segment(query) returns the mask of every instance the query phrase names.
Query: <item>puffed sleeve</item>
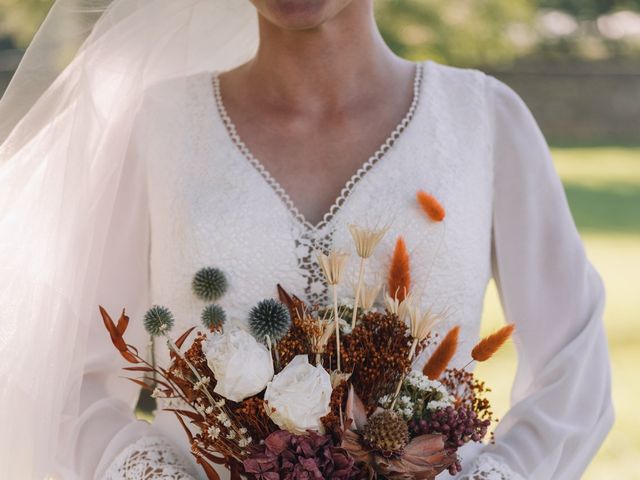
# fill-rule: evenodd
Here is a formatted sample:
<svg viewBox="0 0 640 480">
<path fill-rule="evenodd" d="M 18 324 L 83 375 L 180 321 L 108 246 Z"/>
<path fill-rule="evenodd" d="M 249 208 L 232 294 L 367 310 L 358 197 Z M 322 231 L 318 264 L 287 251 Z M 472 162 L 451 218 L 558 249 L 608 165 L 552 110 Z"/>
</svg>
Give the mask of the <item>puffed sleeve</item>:
<svg viewBox="0 0 640 480">
<path fill-rule="evenodd" d="M 516 324 L 514 340 L 518 355 L 518 367 L 511 395 L 511 408 L 498 424 L 495 434 L 495 445 L 488 445 L 476 459 L 465 479 L 579 479 L 611 428 L 614 417 L 611 396 L 610 366 L 607 343 L 602 321 L 605 295 L 601 278 L 588 259 L 571 215 L 562 185 L 555 171 L 548 146 L 533 116 L 521 98 L 503 82 L 488 75 L 488 93 L 492 99 L 494 144 L 493 271 L 506 320 Z"/>
<path fill-rule="evenodd" d="M 90 327 L 81 391 L 79 415 L 69 420 L 62 430 L 67 440 L 66 462 L 76 478 L 85 479 L 102 478 L 117 479 L 122 478 L 141 479 L 151 460 L 154 471 L 176 474 L 173 478 L 189 478 L 170 442 L 157 436 L 149 424 L 134 417 L 134 410 L 140 388 L 123 378 L 122 367 L 126 365 L 111 343 L 98 311 L 98 304 L 103 306 L 112 316 L 117 317 L 124 307 L 131 319 L 126 338 L 127 342 L 140 348 L 141 354 L 148 341 L 142 325 L 142 318 L 149 305 L 149 269 L 150 223 L 147 189 L 146 170 L 139 146 L 146 124 L 142 106 L 137 116 L 117 193 L 113 217 L 108 219 L 109 227 L 103 264 L 98 281 L 95 314 Z"/>
</svg>

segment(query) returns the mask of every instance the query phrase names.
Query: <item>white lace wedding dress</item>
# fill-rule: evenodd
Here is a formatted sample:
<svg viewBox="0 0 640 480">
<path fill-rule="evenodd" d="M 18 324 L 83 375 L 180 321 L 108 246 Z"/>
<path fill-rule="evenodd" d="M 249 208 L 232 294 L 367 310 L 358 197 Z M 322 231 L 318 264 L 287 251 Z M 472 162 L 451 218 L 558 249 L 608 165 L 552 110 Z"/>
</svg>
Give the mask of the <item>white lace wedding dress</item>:
<svg viewBox="0 0 640 480">
<path fill-rule="evenodd" d="M 461 325 L 461 343 L 453 364 L 463 366 L 478 336 L 485 289 L 490 278 L 496 279 L 507 320 L 518 325 L 514 339 L 520 358 L 512 395 L 512 407 L 498 426 L 495 445 L 470 444 L 461 450 L 465 479 L 578 479 L 612 425 L 609 362 L 602 321 L 604 294 L 600 278 L 587 260 L 545 142 L 526 105 L 508 86 L 477 70 L 453 68 L 429 61 L 417 64 L 414 103 L 387 140 L 349 181 L 321 222 L 314 226 L 304 218 L 279 184 L 251 154 L 226 114 L 215 73 L 206 72 L 192 76 L 190 101 L 181 105 L 172 100 L 171 80 L 149 89 L 139 113 L 127 174 L 130 181 L 118 192 L 121 215 L 112 221 L 110 265 L 101 280 L 100 303 L 114 313 L 125 307 L 132 317 L 128 341 L 139 346 L 147 343 L 140 318 L 154 302 L 169 307 L 177 317 L 176 335 L 197 322 L 203 305 L 189 289 L 193 273 L 207 265 L 226 271 L 231 287 L 220 303 L 234 321 L 244 321 L 248 309 L 261 299 L 276 296 L 276 282 L 289 291 L 314 302 L 327 295 L 312 250 L 333 247 L 352 248 L 347 223 L 388 222 L 393 225 L 374 255 L 369 272 L 385 272 L 397 235 L 403 235 L 411 252 L 412 284 L 423 288 L 425 303 L 450 309 L 451 315 L 438 331 Z M 159 411 L 152 426 L 132 419 L 137 390 L 120 377 L 122 364 L 97 317 L 83 387 L 83 414 L 77 422 L 75 442 L 70 448 L 80 478 L 119 479 L 177 479 L 204 478 L 191 457 L 183 432 L 172 415 Z M 428 222 L 414 200 L 418 189 L 434 194 L 448 211 L 442 224 Z M 131 238 L 126 231 L 143 221 L 147 236 Z M 350 295 L 347 284 L 340 293 Z"/>
</svg>

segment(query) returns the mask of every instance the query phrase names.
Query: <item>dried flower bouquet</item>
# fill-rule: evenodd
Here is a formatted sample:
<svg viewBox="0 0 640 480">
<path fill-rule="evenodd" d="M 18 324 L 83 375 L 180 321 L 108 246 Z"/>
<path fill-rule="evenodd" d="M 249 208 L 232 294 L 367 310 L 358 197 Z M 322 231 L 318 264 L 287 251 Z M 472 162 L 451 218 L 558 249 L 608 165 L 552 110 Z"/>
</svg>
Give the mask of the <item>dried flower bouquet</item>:
<svg viewBox="0 0 640 480">
<path fill-rule="evenodd" d="M 459 328 L 454 325 L 434 350 L 422 371 L 412 369 L 417 356 L 438 337 L 431 332 L 447 315 L 423 308 L 412 293 L 408 249 L 400 236 L 391 257 L 383 305 L 376 302 L 382 287 L 366 285 L 363 280 L 367 261 L 388 229 L 371 229 L 349 225 L 360 266 L 352 304 L 340 303 L 336 292 L 350 254 L 339 251 L 317 254 L 332 296 L 332 305 L 308 305 L 278 284 L 278 299 L 262 299 L 247 314 L 247 329 L 228 327 L 225 310 L 215 302 L 227 291 L 227 277 L 219 268 L 203 268 L 193 277 L 192 288 L 196 295 L 207 303 L 201 314 L 202 328 L 194 334 L 195 326 L 174 340 L 170 335 L 175 320 L 170 310 L 157 305 L 148 310 L 143 321 L 150 336 L 164 338 L 172 361 L 167 368 L 150 364 L 123 338 L 130 320 L 124 311 L 115 322 L 101 306 L 101 314 L 114 346 L 131 365 L 126 370 L 143 376 L 129 379 L 170 404 L 164 408 L 173 412 L 184 428 L 193 454 L 209 479 L 220 479 L 213 465 L 222 465 L 230 471 L 233 479 L 245 478 L 270 480 L 321 478 L 344 479 L 432 479 L 446 469 L 453 475 L 461 469 L 457 449 L 469 441 L 483 441 L 493 419 L 484 384 L 464 369 L 448 368 L 457 348 Z M 486 361 L 514 332 L 511 325 L 480 341 L 473 350 L 471 361 Z M 433 196 L 418 191 L 417 200 L 430 222 L 444 221 L 444 209 Z"/>
</svg>

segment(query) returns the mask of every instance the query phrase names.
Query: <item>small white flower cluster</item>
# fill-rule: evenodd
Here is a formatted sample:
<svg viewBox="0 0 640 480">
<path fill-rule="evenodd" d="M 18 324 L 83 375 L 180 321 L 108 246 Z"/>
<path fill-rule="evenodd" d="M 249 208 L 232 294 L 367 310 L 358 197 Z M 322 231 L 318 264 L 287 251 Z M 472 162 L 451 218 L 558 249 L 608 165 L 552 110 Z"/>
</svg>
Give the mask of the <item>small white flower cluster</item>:
<svg viewBox="0 0 640 480">
<path fill-rule="evenodd" d="M 339 324 L 341 332 L 347 335 L 351 334 L 353 329 L 352 328 L 351 323 L 347 321 L 340 317 Z"/>
<path fill-rule="evenodd" d="M 217 418 L 221 423 L 224 427 L 230 428 L 232 424 L 230 419 L 226 413 L 224 412 L 220 412 L 217 417 Z"/>
<path fill-rule="evenodd" d="M 247 429 L 243 427 L 242 426 L 239 430 L 241 437 L 238 443 L 238 444 L 240 448 L 244 448 L 250 445 L 252 441 L 252 439 L 250 436 L 246 436 L 247 432 Z"/>
<path fill-rule="evenodd" d="M 453 401 L 451 399 L 443 400 L 438 400 L 432 401 L 427 404 L 426 409 L 430 411 L 433 411 L 445 408 L 453 405 Z"/>
<path fill-rule="evenodd" d="M 421 416 L 424 409 L 430 411 L 441 409 L 453 405 L 454 399 L 449 393 L 444 385 L 438 381 L 430 379 L 418 371 L 411 371 L 407 376 L 404 381 L 402 390 L 395 403 L 394 410 L 406 420 L 410 420 L 416 414 Z M 383 408 L 390 408 L 394 397 L 393 395 L 386 395 L 380 398 L 379 403 Z M 425 405 L 425 401 L 429 402 Z M 429 401 L 430 398 L 434 399 Z"/>
<path fill-rule="evenodd" d="M 388 394 L 383 396 L 379 399 L 379 403 L 381 407 L 386 408 L 384 409 L 389 408 L 393 398 L 393 395 Z"/>
<path fill-rule="evenodd" d="M 437 390 L 445 392 L 443 393 L 448 393 L 443 385 L 439 381 L 430 379 L 419 371 L 413 369 L 406 377 L 404 383 L 409 386 L 416 388 L 417 390 L 424 391 Z"/>
<path fill-rule="evenodd" d="M 214 440 L 218 438 L 221 432 L 220 428 L 216 426 L 210 426 L 208 430 L 208 434 L 210 438 Z"/>
<path fill-rule="evenodd" d="M 205 416 L 206 414 L 206 407 L 202 398 L 198 398 L 194 403 L 194 406 L 196 410 L 201 416 Z"/>
<path fill-rule="evenodd" d="M 402 395 L 397 398 L 394 409 L 404 420 L 409 420 L 413 417 L 415 409 L 415 403 L 413 399 L 408 395 Z M 393 395 L 386 395 L 380 398 L 379 403 L 383 408 L 390 408 L 391 404 L 393 400 Z"/>
<path fill-rule="evenodd" d="M 205 390 L 207 385 L 210 383 L 210 378 L 206 376 L 201 378 L 203 379 L 196 382 L 193 386 L 195 390 Z"/>
<path fill-rule="evenodd" d="M 439 392 L 442 398 L 438 401 L 434 401 L 430 402 L 429 407 L 431 407 L 431 403 L 440 405 L 429 409 L 431 410 L 448 406 L 453 403 L 454 399 L 443 384 L 436 380 L 432 380 L 420 372 L 413 369 L 407 376 L 405 380 L 405 384 L 423 392 Z"/>
<path fill-rule="evenodd" d="M 152 391 L 151 397 L 156 399 L 159 398 L 165 398 L 165 396 L 161 389 L 157 387 Z"/>
<path fill-rule="evenodd" d="M 415 404 L 410 396 L 406 395 L 402 395 L 398 397 L 395 409 L 403 418 L 403 419 L 408 420 L 412 418 L 414 414 Z"/>
<path fill-rule="evenodd" d="M 224 436 L 229 440 L 236 441 L 239 447 L 244 449 L 252 443 L 252 438 L 247 435 L 248 431 L 245 427 L 241 427 L 237 430 L 233 428 L 232 422 L 227 413 L 221 410 L 216 416 L 221 425 L 228 429 Z M 217 440 L 222 435 L 222 431 L 220 427 L 216 425 L 213 425 L 208 428 L 207 433 L 212 440 Z M 216 407 L 220 408 L 224 405 L 224 401 L 216 403 Z"/>
</svg>

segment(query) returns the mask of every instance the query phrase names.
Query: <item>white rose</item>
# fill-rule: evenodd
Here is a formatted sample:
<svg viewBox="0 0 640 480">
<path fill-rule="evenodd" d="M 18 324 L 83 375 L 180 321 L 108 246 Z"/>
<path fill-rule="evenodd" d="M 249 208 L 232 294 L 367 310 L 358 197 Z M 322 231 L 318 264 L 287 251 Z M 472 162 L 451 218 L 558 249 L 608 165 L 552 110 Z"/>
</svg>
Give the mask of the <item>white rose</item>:
<svg viewBox="0 0 640 480">
<path fill-rule="evenodd" d="M 267 412 L 272 420 L 281 428 L 285 429 L 295 434 L 302 434 L 309 430 L 324 432 L 320 418 L 330 413 L 330 403 L 332 388 L 330 376 L 323 367 L 309 364 L 307 355 L 298 355 L 278 374 L 273 379 L 267 386 L 264 398 L 267 403 Z"/>
<path fill-rule="evenodd" d="M 255 340 L 251 334 L 239 328 L 211 335 L 205 345 L 205 353 L 208 364 L 214 374 L 217 383 L 214 392 L 232 401 L 239 402 L 262 391 L 274 375 L 273 365 L 270 353 L 265 346 Z"/>
</svg>

